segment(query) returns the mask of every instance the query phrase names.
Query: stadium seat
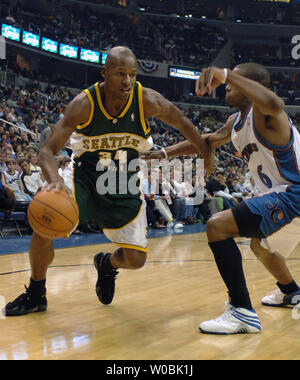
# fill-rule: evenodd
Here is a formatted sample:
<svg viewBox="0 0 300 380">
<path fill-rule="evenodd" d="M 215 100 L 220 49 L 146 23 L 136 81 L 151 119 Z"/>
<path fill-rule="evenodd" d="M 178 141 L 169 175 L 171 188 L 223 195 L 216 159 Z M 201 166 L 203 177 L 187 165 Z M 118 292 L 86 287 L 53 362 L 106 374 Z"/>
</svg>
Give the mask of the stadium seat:
<svg viewBox="0 0 300 380">
<path fill-rule="evenodd" d="M 14 225 L 20 237 L 22 237 L 21 231 L 20 229 L 19 222 L 22 221 L 26 223 L 27 225 L 27 216 L 25 212 L 0 212 L 0 235 L 2 239 L 4 237 L 3 232 L 3 226 L 9 223 L 15 224 Z"/>
</svg>

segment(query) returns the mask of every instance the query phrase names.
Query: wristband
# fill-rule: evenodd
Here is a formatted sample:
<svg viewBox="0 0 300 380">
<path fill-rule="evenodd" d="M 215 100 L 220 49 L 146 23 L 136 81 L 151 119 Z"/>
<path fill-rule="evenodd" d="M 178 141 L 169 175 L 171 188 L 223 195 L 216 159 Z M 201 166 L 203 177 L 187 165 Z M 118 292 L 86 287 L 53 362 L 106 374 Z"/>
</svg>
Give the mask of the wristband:
<svg viewBox="0 0 300 380">
<path fill-rule="evenodd" d="M 225 84 L 227 79 L 228 72 L 227 68 L 225 68 L 223 69 L 225 78 L 224 79 L 222 83 L 223 84 Z"/>
<path fill-rule="evenodd" d="M 163 153 L 166 159 L 167 157 L 168 159 L 168 155 L 165 149 L 163 147 L 161 150 Z"/>
</svg>

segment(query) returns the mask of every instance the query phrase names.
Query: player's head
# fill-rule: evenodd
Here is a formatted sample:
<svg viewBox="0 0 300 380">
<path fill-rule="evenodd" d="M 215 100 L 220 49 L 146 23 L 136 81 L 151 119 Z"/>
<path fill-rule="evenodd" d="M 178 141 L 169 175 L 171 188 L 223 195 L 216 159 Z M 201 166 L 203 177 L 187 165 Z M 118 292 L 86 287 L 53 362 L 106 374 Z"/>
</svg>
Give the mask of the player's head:
<svg viewBox="0 0 300 380">
<path fill-rule="evenodd" d="M 112 93 L 118 99 L 122 100 L 126 100 L 129 96 L 132 88 L 136 80 L 137 70 L 137 60 L 133 52 L 128 48 L 123 46 L 119 46 L 111 49 L 108 54 L 105 64 L 101 71 L 101 73 L 105 80 L 105 86 L 106 90 Z"/>
<path fill-rule="evenodd" d="M 242 76 L 255 81 L 266 87 L 270 87 L 270 77 L 269 73 L 265 67 L 259 64 L 250 62 L 252 63 L 246 63 L 240 64 L 235 67 L 233 71 Z M 226 87 L 226 101 L 230 106 L 237 107 L 242 107 L 245 103 L 249 103 L 248 99 L 234 88 L 234 86 L 228 84 Z"/>
</svg>

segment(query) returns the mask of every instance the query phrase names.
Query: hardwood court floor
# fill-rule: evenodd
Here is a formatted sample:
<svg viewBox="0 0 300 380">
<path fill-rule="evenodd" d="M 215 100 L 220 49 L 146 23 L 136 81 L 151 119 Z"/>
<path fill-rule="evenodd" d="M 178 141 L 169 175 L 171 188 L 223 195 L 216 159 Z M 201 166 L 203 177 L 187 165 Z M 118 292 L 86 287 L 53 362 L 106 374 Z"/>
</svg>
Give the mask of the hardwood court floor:
<svg viewBox="0 0 300 380">
<path fill-rule="evenodd" d="M 244 266 L 253 303 L 261 319 L 263 330 L 262 334 L 225 336 L 204 335 L 199 333 L 198 326 L 201 321 L 214 318 L 222 312 L 222 307 L 227 298 L 225 288 L 219 276 L 207 246 L 205 233 L 198 234 L 164 237 L 150 240 L 149 260 L 145 267 L 138 271 L 121 271 L 118 277 L 115 300 L 111 306 L 104 306 L 99 303 L 94 291 L 96 273 L 92 263 L 94 254 L 100 251 L 112 250 L 112 244 L 57 250 L 56 258 L 48 273 L 47 287 L 49 307 L 47 313 L 35 314 L 13 318 L 0 319 L 1 332 L 0 341 L 0 359 L 103 359 L 112 360 L 129 359 L 133 360 L 244 359 L 300 359 L 300 311 L 292 317 L 292 310 L 271 308 L 260 305 L 260 298 L 273 290 L 275 282 L 258 261 L 247 250 L 246 244 L 241 244 L 244 260 Z M 29 268 L 28 254 L 14 254 L 0 257 L 0 284 L 1 302 L 10 301 L 21 293 L 24 284 L 28 284 L 29 272 L 23 270 Z M 300 281 L 300 245 L 292 255 L 288 262 L 297 280 Z M 248 242 L 241 239 L 242 243 Z"/>
</svg>

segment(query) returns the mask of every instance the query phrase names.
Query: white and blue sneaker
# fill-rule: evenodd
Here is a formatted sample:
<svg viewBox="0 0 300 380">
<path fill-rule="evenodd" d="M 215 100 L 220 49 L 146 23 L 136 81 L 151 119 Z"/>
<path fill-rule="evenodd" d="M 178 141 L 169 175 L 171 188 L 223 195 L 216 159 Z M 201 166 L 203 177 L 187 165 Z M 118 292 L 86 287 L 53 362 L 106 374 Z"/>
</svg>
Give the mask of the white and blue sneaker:
<svg viewBox="0 0 300 380">
<path fill-rule="evenodd" d="M 227 308 L 222 315 L 215 319 L 201 323 L 199 327 L 200 332 L 206 334 L 229 335 L 233 334 L 252 333 L 258 333 L 262 330 L 260 321 L 257 314 L 256 314 L 255 310 L 250 310 L 243 308 L 236 308 L 229 304 L 227 304 Z"/>
<path fill-rule="evenodd" d="M 289 295 L 286 295 L 283 293 L 278 289 L 277 289 L 270 294 L 262 298 L 261 302 L 264 306 L 279 307 L 293 307 L 300 303 L 300 289 L 296 292 L 293 293 Z"/>
</svg>

